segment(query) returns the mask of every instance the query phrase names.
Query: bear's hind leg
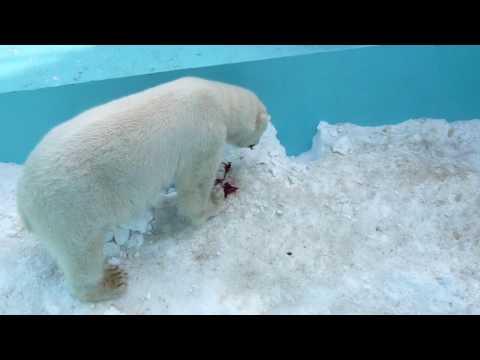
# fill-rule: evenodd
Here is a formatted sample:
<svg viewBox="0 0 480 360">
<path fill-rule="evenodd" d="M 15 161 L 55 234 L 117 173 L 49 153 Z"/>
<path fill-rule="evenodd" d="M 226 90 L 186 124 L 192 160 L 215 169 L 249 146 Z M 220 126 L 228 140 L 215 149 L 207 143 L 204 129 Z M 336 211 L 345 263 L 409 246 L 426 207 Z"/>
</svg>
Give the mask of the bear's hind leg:
<svg viewBox="0 0 480 360">
<path fill-rule="evenodd" d="M 50 248 L 64 274 L 66 282 L 72 294 L 80 300 L 91 302 L 103 301 L 115 298 L 125 292 L 127 284 L 127 273 L 115 266 L 106 265 L 103 252 L 104 240 L 102 235 L 98 234 L 96 237 L 89 236 L 88 239 L 78 239 L 68 242 L 59 242 L 55 244 L 50 244 Z"/>
</svg>

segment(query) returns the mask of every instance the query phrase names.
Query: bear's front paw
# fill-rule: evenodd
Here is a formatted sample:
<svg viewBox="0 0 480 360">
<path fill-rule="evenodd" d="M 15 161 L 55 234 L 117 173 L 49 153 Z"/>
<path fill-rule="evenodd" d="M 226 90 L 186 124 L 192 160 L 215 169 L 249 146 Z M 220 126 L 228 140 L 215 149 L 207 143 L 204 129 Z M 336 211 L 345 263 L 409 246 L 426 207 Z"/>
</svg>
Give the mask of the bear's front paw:
<svg viewBox="0 0 480 360">
<path fill-rule="evenodd" d="M 211 199 L 214 205 L 218 207 L 222 205 L 225 201 L 225 197 L 224 190 L 222 184 L 217 184 L 219 185 L 215 185 L 211 193 Z"/>
<path fill-rule="evenodd" d="M 205 224 L 208 221 L 209 217 L 207 216 L 202 216 L 200 217 L 190 218 L 189 221 L 191 225 L 195 228 L 198 228 Z"/>
</svg>

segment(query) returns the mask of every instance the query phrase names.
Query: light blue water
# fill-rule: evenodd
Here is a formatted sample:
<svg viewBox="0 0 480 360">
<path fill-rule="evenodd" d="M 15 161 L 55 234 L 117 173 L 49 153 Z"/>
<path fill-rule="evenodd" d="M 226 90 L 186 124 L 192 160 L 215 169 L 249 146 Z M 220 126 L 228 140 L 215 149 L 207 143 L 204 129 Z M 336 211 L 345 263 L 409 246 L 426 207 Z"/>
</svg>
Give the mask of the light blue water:
<svg viewBox="0 0 480 360">
<path fill-rule="evenodd" d="M 480 46 L 374 46 L 341 51 L 318 52 L 311 54 L 210 66 L 94 81 L 79 81 L 74 84 L 0 94 L 0 117 L 1 121 L 0 144 L 0 161 L 23 162 L 29 152 L 45 132 L 57 124 L 92 106 L 186 75 L 199 76 L 245 86 L 258 93 L 268 107 L 281 142 L 290 155 L 296 155 L 309 149 L 318 121 L 339 122 L 350 122 L 362 125 L 377 125 L 397 123 L 411 118 L 424 117 L 444 118 L 451 121 L 480 118 Z"/>
</svg>

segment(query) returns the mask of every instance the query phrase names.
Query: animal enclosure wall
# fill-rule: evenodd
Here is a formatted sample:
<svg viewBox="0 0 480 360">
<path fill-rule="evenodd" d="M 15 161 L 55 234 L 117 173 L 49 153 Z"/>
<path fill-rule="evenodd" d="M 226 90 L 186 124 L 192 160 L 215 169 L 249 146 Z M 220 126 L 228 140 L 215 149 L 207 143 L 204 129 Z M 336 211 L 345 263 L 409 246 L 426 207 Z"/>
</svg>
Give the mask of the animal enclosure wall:
<svg viewBox="0 0 480 360">
<path fill-rule="evenodd" d="M 245 86 L 256 92 L 268 106 L 280 140 L 289 155 L 297 155 L 309 149 L 319 121 L 326 121 L 330 123 L 349 122 L 361 125 L 380 125 L 397 123 L 412 118 L 424 117 L 443 118 L 449 121 L 480 118 L 480 46 L 371 46 L 359 47 L 335 46 L 255 46 L 131 47 L 86 47 L 49 56 L 48 49 L 43 53 L 30 53 L 26 59 L 3 45 L 0 67 L 0 161 L 22 163 L 32 148 L 50 128 L 89 108 L 182 76 L 198 76 Z M 37 64 L 36 60 L 46 58 L 45 63 Z"/>
</svg>

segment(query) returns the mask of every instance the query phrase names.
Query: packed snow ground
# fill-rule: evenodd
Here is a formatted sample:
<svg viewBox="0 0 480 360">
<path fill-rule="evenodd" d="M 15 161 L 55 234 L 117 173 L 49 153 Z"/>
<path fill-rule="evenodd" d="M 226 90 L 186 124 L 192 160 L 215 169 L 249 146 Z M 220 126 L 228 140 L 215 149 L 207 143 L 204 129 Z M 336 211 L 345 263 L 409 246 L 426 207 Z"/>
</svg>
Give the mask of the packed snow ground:
<svg viewBox="0 0 480 360">
<path fill-rule="evenodd" d="M 119 264 L 129 272 L 129 291 L 120 299 L 94 305 L 81 303 L 70 296 L 63 283 L 63 277 L 39 242 L 22 230 L 15 211 L 15 188 L 20 166 L 0 163 L 0 314 L 463 314 L 480 313 L 480 120 L 450 123 L 440 120 L 409 120 L 399 125 L 370 128 L 345 124 L 331 125 L 321 122 L 311 151 L 297 158 L 288 158 L 278 141 L 274 129 L 270 127 L 256 150 L 227 150 L 225 159 L 233 163 L 233 176 L 240 191 L 227 199 L 223 212 L 196 231 L 184 225 L 175 215 L 175 193 L 168 193 L 153 215 L 146 215 L 115 233 L 115 242 L 106 242 L 110 262 Z"/>
</svg>

